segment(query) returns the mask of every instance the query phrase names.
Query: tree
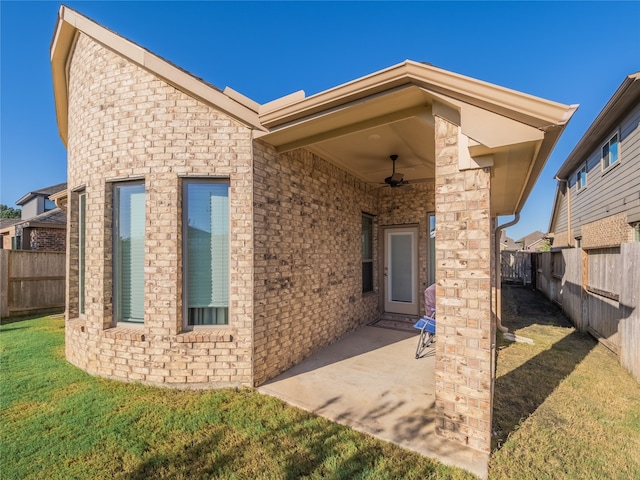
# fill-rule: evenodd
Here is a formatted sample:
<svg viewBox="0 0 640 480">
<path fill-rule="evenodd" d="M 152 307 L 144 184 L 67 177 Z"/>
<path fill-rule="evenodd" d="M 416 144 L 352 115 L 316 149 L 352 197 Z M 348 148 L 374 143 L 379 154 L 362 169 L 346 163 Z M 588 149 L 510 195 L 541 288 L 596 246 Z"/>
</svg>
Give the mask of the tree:
<svg viewBox="0 0 640 480">
<path fill-rule="evenodd" d="M 549 240 L 547 240 L 545 239 L 541 244 L 539 248 L 538 249 L 539 252 L 547 252 L 551 251 L 551 246 Z"/>
<path fill-rule="evenodd" d="M 19 209 L 8 207 L 8 206 L 4 204 L 0 204 L 0 218 L 9 219 L 17 219 L 21 218 L 21 210 Z"/>
</svg>

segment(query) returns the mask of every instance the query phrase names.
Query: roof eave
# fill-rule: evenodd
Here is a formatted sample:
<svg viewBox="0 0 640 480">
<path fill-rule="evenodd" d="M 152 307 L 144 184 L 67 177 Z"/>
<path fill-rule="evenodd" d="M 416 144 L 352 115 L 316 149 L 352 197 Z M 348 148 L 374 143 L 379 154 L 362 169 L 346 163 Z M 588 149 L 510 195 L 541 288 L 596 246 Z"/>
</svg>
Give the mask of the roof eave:
<svg viewBox="0 0 640 480">
<path fill-rule="evenodd" d="M 552 126 L 546 129 L 544 138 L 541 143 L 537 153 L 532 163 L 532 167 L 530 170 L 529 175 L 518 200 L 513 214 L 521 212 L 527 200 L 539 178 L 543 169 L 560 137 L 566 127 L 566 124 Z M 570 114 L 573 115 L 578 106 L 571 106 Z"/>
<path fill-rule="evenodd" d="M 554 176 L 564 179 L 568 177 L 579 164 L 583 162 L 586 155 L 589 155 L 596 145 L 602 143 L 602 137 L 608 134 L 619 121 L 621 116 L 625 113 L 632 102 L 640 98 L 640 72 L 638 72 L 627 76 L 589 127 Z"/>
<path fill-rule="evenodd" d="M 72 10 L 61 5 L 51 47 L 50 54 L 52 69 L 56 113 L 60 135 L 65 145 L 67 144 L 68 112 L 68 62 L 74 47 L 77 34 L 80 31 L 123 57 L 158 76 L 168 83 L 189 95 L 225 112 L 250 128 L 262 130 L 257 111 L 249 107 L 250 101 L 240 102 L 158 56 Z"/>
<path fill-rule="evenodd" d="M 543 99 L 451 72 L 429 65 L 407 60 L 407 61 L 314 95 L 285 104 L 274 102 L 274 108 L 270 109 L 270 104 L 263 105 L 260 110 L 260 120 L 264 126 L 271 128 L 286 124 L 350 102 L 410 83 L 431 91 L 449 96 L 492 111 L 521 122 L 539 128 L 545 128 L 550 125 L 567 124 L 578 105 L 569 106 Z"/>
</svg>

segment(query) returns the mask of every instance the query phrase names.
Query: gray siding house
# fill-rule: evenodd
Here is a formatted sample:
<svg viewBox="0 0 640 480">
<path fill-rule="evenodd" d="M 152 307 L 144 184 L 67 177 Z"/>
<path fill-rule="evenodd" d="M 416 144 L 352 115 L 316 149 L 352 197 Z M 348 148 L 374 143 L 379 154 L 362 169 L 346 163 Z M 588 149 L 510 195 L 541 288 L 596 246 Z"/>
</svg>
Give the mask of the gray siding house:
<svg viewBox="0 0 640 480">
<path fill-rule="evenodd" d="M 594 248 L 614 246 L 639 240 L 640 210 L 640 71 L 626 77 L 620 86 L 586 132 L 556 174 L 557 186 L 549 230 L 553 248 L 571 247 Z"/>
</svg>

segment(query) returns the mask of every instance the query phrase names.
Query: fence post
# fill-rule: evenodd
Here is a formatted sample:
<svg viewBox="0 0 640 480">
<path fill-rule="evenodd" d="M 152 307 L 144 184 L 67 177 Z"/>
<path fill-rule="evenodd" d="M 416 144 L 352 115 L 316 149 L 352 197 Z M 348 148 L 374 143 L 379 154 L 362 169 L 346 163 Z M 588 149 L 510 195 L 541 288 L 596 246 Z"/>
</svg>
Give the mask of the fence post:
<svg viewBox="0 0 640 480">
<path fill-rule="evenodd" d="M 8 291 L 9 284 L 8 280 L 9 260 L 9 251 L 1 248 L 0 253 L 0 320 L 9 317 L 8 296 L 9 298 Z"/>
</svg>

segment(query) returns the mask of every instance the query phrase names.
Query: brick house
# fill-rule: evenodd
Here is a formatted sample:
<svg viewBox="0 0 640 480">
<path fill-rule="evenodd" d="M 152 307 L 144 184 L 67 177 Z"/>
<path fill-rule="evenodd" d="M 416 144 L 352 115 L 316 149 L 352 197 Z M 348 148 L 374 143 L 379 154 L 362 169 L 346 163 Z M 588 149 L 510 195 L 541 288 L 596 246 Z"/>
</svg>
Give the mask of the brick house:
<svg viewBox="0 0 640 480">
<path fill-rule="evenodd" d="M 66 212 L 57 206 L 55 202 L 49 197 L 61 194 L 61 192 L 66 193 L 67 183 L 61 183 L 29 192 L 19 199 L 15 204 L 21 207 L 21 219 L 4 219 L 0 224 L 0 248 L 24 250 L 55 251 L 66 251 Z"/>
<path fill-rule="evenodd" d="M 68 260 L 66 320 L 66 354 L 69 361 L 92 374 L 164 385 L 209 387 L 260 385 L 348 333 L 388 312 L 413 316 L 422 311 L 421 292 L 431 281 L 436 281 L 439 330 L 436 355 L 436 405 L 439 434 L 481 451 L 489 452 L 495 348 L 495 232 L 498 216 L 520 211 L 552 149 L 576 107 L 558 104 L 410 60 L 308 97 L 301 91 L 261 106 L 229 88 L 219 90 L 66 7 L 61 7 L 51 50 L 54 90 L 59 130 L 68 151 Z"/>
</svg>

